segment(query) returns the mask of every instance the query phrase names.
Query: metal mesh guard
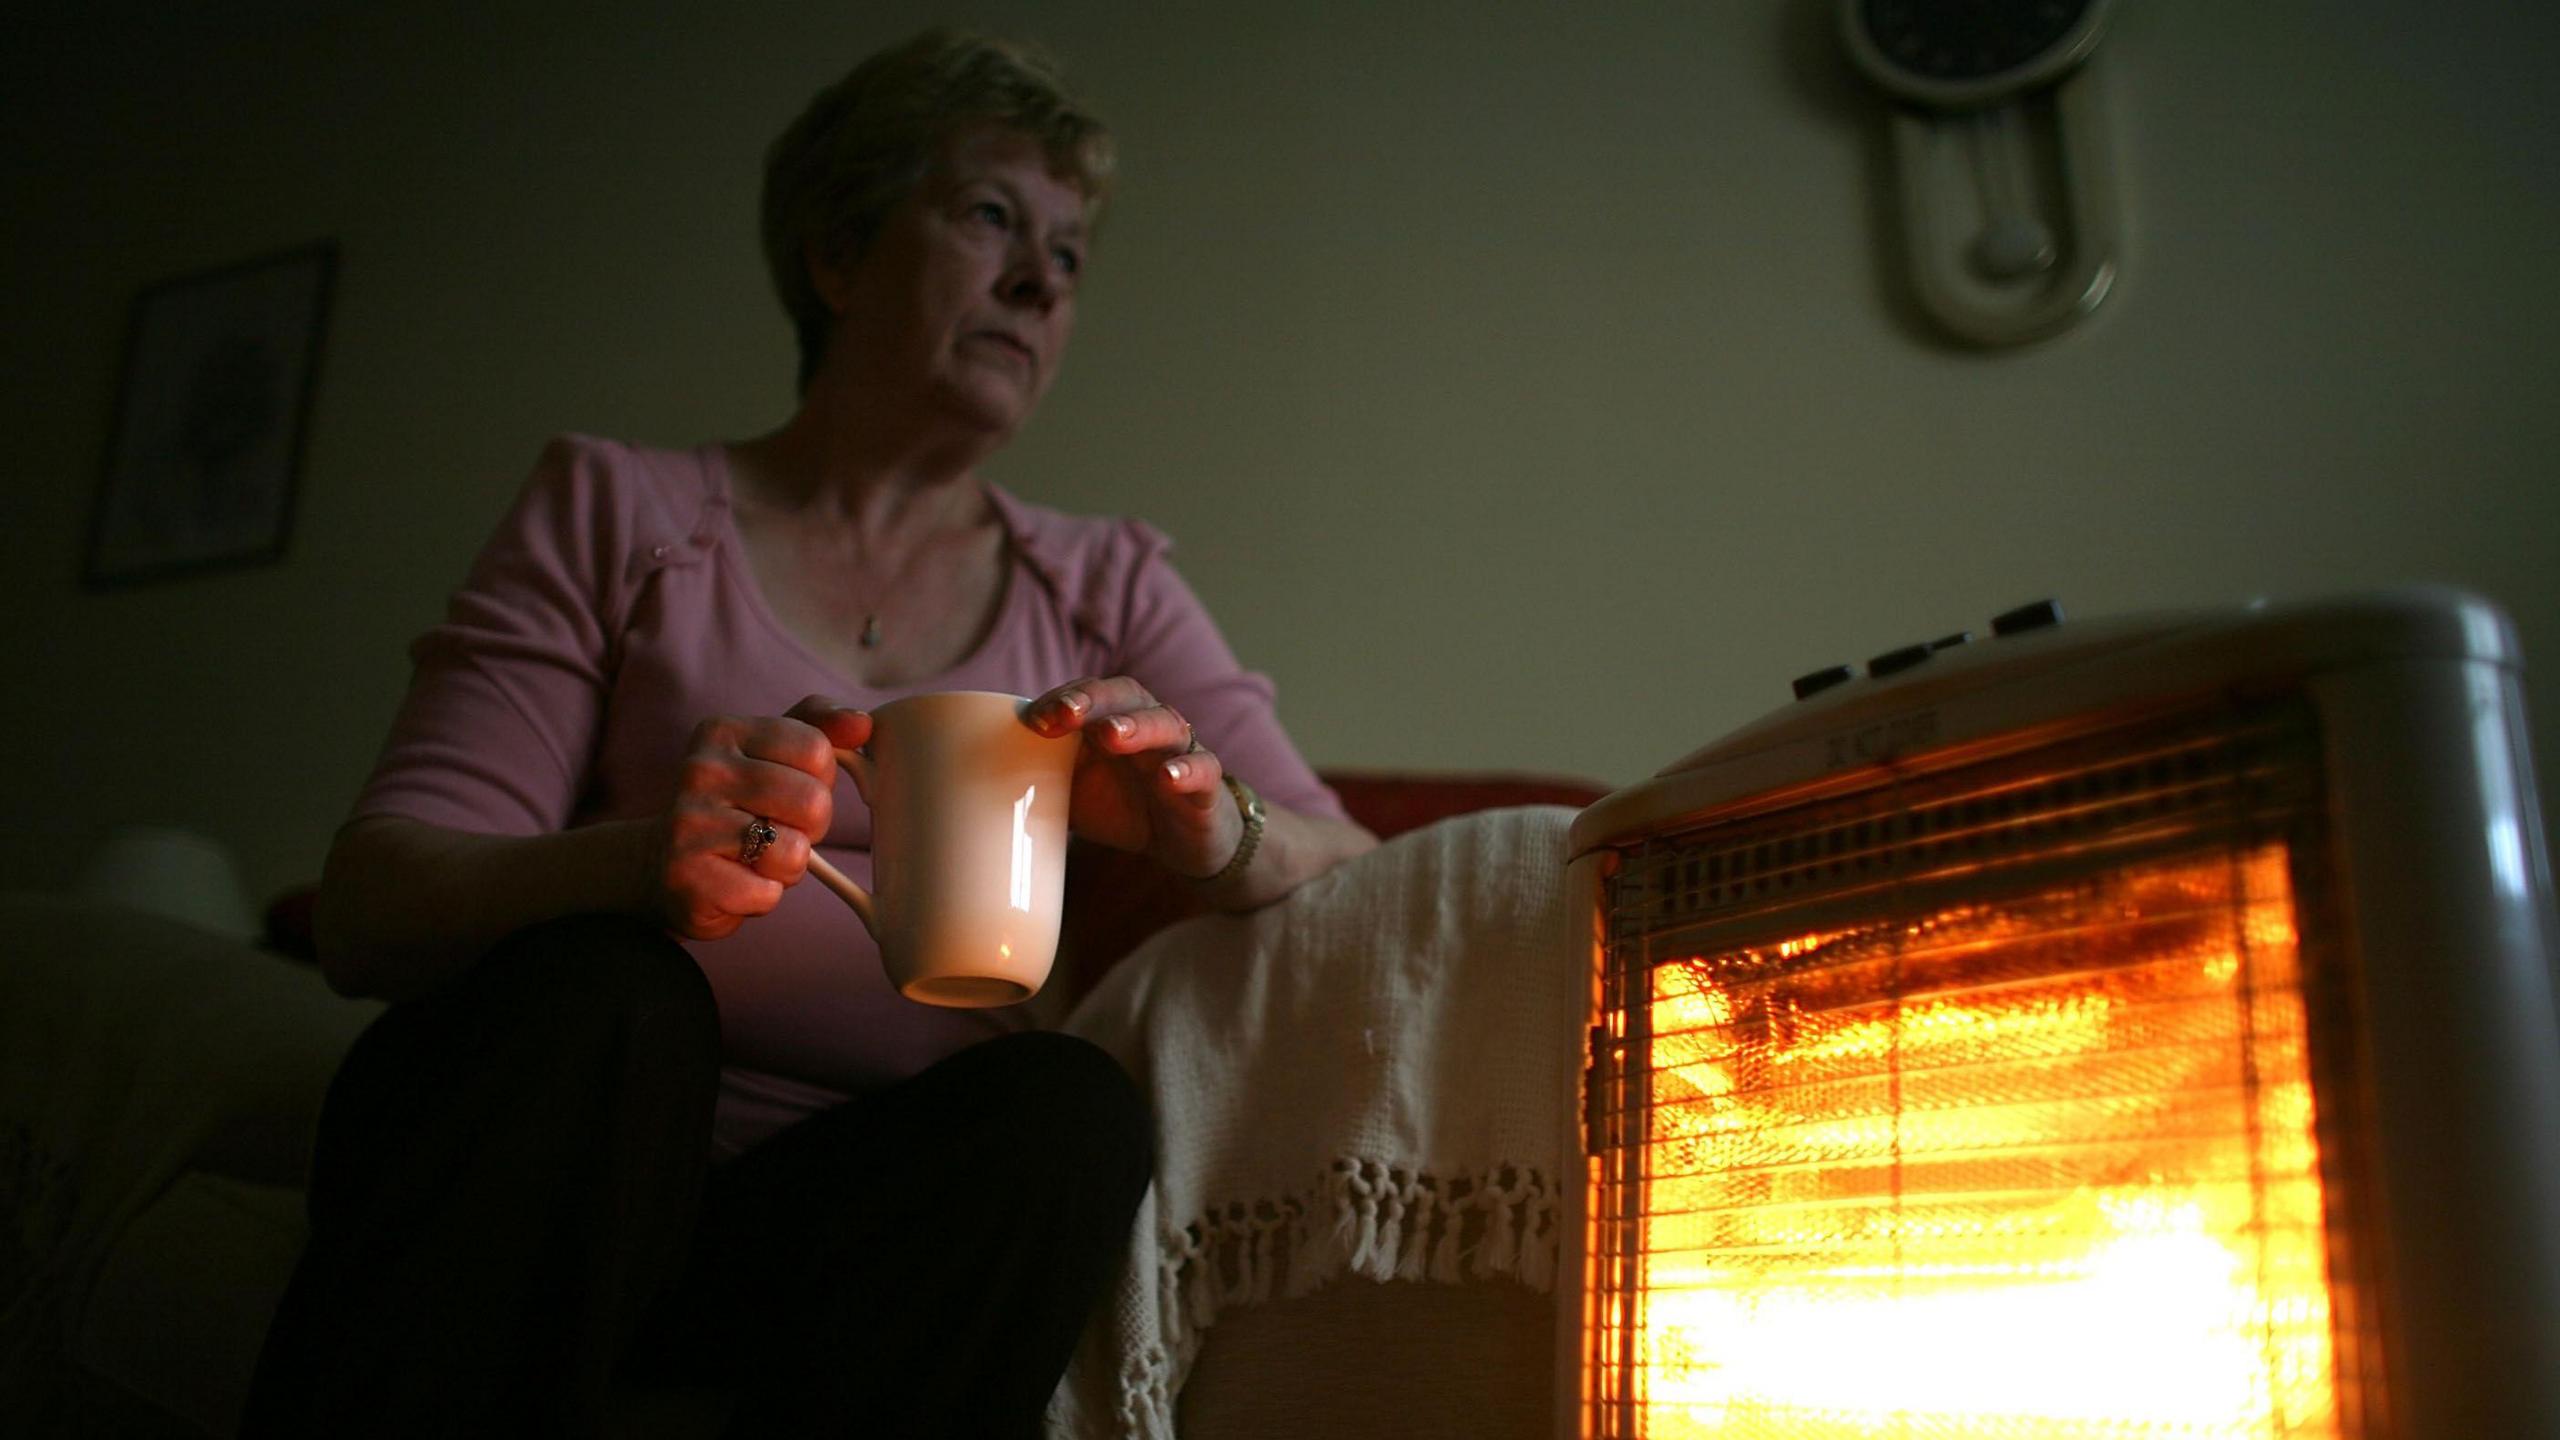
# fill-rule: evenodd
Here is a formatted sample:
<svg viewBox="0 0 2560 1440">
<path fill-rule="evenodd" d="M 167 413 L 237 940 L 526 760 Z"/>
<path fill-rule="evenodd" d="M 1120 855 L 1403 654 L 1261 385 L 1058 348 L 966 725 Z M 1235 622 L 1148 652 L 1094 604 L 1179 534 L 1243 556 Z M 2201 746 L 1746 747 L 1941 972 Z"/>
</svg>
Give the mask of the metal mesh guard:
<svg viewBox="0 0 2560 1440">
<path fill-rule="evenodd" d="M 1590 1249 L 1585 1434 L 1754 1440 L 2035 1437 L 2039 1440 L 2341 1436 L 2318 1132 L 2289 840 L 2317 775 L 2299 725 L 2221 723 L 2001 762 L 1827 808 L 1790 833 L 1785 817 L 1660 841 L 1631 856 L 1613 884 Z"/>
</svg>

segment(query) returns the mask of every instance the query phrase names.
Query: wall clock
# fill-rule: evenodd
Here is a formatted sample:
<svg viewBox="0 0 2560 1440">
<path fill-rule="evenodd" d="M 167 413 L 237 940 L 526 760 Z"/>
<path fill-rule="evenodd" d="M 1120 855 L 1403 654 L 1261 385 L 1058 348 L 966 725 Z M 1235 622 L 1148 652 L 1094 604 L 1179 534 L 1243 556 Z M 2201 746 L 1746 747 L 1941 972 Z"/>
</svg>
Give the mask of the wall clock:
<svg viewBox="0 0 2560 1440">
<path fill-rule="evenodd" d="M 1961 340 L 1988 346 L 2022 343 L 2058 333 L 2098 307 L 2116 279 L 2119 207 L 2094 58 L 2113 0 L 1841 0 L 1841 31 L 1852 60 L 1888 97 L 1905 244 L 1916 298 L 1936 323 Z"/>
</svg>

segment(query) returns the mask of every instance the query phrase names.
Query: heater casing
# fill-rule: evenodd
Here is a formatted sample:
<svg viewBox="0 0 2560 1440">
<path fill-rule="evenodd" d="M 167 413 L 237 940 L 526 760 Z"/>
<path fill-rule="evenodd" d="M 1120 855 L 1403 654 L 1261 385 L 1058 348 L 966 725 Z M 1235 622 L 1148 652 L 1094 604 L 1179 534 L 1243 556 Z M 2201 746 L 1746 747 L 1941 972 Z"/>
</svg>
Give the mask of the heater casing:
<svg viewBox="0 0 2560 1440">
<path fill-rule="evenodd" d="M 1593 804 L 1573 826 L 1571 894 L 1587 913 L 1574 960 L 1592 973 L 1595 1014 L 1610 957 L 1609 877 L 1635 848 L 1896 783 L 1898 777 L 2093 734 L 2139 735 L 2148 718 L 2193 715 L 2199 708 L 2289 705 L 2307 716 L 2316 747 L 2327 892 L 2321 929 L 2303 941 L 2350 988 L 2350 1033 L 2330 1038 L 2321 1108 L 2354 1119 L 2348 1155 L 2333 1156 L 2335 1251 L 2355 1257 L 2358 1306 L 2373 1352 L 2357 1361 L 2365 1394 L 2344 1432 L 2353 1440 L 2468 1440 L 2560 1436 L 2560 1000 L 2555 1000 L 2552 889 L 2523 711 L 2520 650 L 2510 621 L 2485 600 L 2455 590 L 2412 588 L 2312 602 L 2050 625 L 1941 650 L 1907 669 L 1835 685 L 1774 713 Z M 1559 1276 L 1558 1435 L 1583 1433 L 1586 1275 L 1587 1184 L 1574 1187 Z M 1596 1034 L 1576 1050 L 1586 1114 L 1575 1115 L 1569 1150 L 1595 1164 L 1587 1139 Z"/>
</svg>

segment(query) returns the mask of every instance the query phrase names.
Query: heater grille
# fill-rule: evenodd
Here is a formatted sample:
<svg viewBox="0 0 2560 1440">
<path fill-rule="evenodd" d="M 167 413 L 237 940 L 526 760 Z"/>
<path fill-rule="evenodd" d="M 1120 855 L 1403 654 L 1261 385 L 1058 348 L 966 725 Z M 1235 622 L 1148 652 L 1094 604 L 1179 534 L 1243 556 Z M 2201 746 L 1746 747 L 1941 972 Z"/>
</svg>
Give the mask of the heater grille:
<svg viewBox="0 0 2560 1440">
<path fill-rule="evenodd" d="M 2317 742 L 2302 711 L 2280 707 L 2150 722 L 1988 762 L 1901 774 L 1861 794 L 1623 847 L 1606 891 L 1602 1013 L 1593 1033 L 1584 1434 L 1752 1440 L 1919 1437 L 2295 1440 L 2347 1436 L 2314 1084 L 2314 1012 L 2297 905 L 2318 842 Z"/>
<path fill-rule="evenodd" d="M 1663 838 L 1626 849 L 1608 901 L 1612 939 L 1712 945 L 1719 933 L 1744 934 L 1782 912 L 1799 924 L 1815 912 L 1873 916 L 1881 900 L 1914 909 L 1914 888 L 1936 889 L 1982 877 L 2012 887 L 2036 872 L 2070 873 L 2285 826 L 2317 802 L 2317 768 L 2307 717 L 2291 709 L 2248 717 L 2234 716 L 2090 737 L 2004 762 L 1896 777 L 1893 783 L 1828 803 Z"/>
</svg>

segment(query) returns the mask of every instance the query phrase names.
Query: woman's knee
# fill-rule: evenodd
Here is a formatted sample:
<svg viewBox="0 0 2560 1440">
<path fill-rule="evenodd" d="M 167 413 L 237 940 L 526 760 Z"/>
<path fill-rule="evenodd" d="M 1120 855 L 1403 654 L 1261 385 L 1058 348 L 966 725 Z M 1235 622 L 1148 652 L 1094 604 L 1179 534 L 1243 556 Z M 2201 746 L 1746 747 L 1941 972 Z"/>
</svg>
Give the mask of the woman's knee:
<svg viewBox="0 0 2560 1440">
<path fill-rule="evenodd" d="M 707 981 L 688 954 L 651 926 L 614 916 L 575 916 L 530 927 L 495 945 L 473 968 L 433 995 L 393 1005 L 360 1040 L 341 1069 L 341 1088 L 375 1075 L 395 1086 L 460 1065 L 467 1074 L 512 1075 L 517 1085 L 588 1068 L 587 1060 L 623 1068 L 636 1059 L 646 1068 L 716 1074 L 719 1052 L 718 1011 Z"/>
<path fill-rule="evenodd" d="M 1057 1032 L 1023 1032 L 984 1042 L 965 1054 L 984 1068 L 986 1081 L 996 1095 L 990 1104 L 1028 1160 L 1065 1158 L 1079 1169 L 1126 1188 L 1133 1202 L 1153 1175 L 1154 1118 L 1143 1094 L 1120 1063 L 1093 1043 Z"/>
<path fill-rule="evenodd" d="M 476 1154 L 558 1156 L 597 1139 L 598 1117 L 613 1117 L 617 1132 L 667 1136 L 698 1131 L 707 1146 L 720 1062 L 717 1012 L 707 983 L 685 952 L 646 927 L 602 916 L 536 926 L 499 944 L 472 970 L 433 995 L 395 1004 L 366 1031 L 342 1063 L 323 1109 L 313 1191 L 314 1210 L 363 1208 L 383 1177 L 429 1161 L 458 1171 Z"/>
<path fill-rule="evenodd" d="M 667 1020 L 716 1044 L 718 1010 L 707 980 L 689 954 L 657 928 L 637 920 L 611 915 L 580 915 L 544 922 L 513 934 L 490 951 L 456 987 L 457 995 L 481 1007 L 498 1007 L 552 1023 L 622 1025 L 638 1019 Z"/>
</svg>

